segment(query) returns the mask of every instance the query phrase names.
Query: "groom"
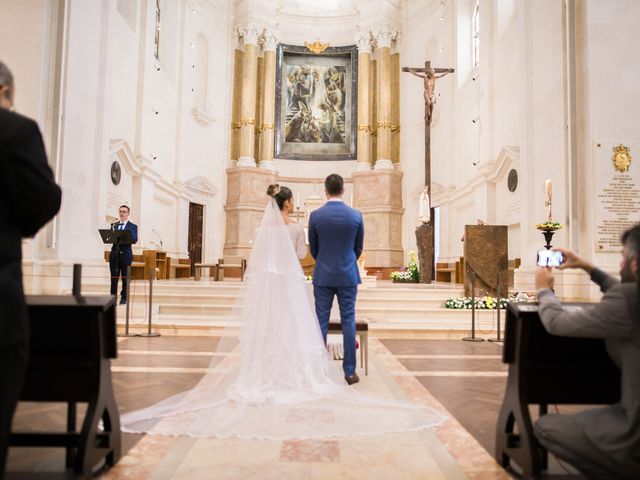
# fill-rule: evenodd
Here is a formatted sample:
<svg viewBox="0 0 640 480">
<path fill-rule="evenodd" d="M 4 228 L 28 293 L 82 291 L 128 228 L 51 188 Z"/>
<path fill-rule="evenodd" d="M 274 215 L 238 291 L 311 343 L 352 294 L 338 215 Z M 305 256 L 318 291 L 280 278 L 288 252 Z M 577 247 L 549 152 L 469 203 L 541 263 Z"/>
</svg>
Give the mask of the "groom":
<svg viewBox="0 0 640 480">
<path fill-rule="evenodd" d="M 357 293 L 357 286 L 361 281 L 357 261 L 363 249 L 364 225 L 361 212 L 350 207 L 343 202 L 342 197 L 344 190 L 343 178 L 337 174 L 330 174 L 325 181 L 325 193 L 328 200 L 324 206 L 311 213 L 309 221 L 308 234 L 311 254 L 316 261 L 313 278 L 315 304 L 316 312 L 325 343 L 326 343 L 329 319 L 334 296 L 338 297 L 344 344 L 343 368 L 346 382 L 350 385 L 358 382 L 359 378 L 356 372 L 356 344 L 355 305 Z"/>
</svg>

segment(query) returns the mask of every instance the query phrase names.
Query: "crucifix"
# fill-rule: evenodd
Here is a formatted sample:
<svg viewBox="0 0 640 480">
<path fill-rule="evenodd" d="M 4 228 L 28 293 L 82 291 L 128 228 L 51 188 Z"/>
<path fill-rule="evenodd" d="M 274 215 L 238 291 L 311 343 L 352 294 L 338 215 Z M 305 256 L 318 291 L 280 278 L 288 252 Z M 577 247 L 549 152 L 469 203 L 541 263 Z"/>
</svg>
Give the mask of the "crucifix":
<svg viewBox="0 0 640 480">
<path fill-rule="evenodd" d="M 419 253 L 420 271 L 420 283 L 431 283 L 435 272 L 433 257 L 434 251 L 434 244 L 432 214 L 429 198 L 431 191 L 431 166 L 430 143 L 430 130 L 436 98 L 435 92 L 436 80 L 450 73 L 456 72 L 453 68 L 433 68 L 430 61 L 426 61 L 424 68 L 403 67 L 402 71 L 407 72 L 424 80 L 425 124 L 425 186 L 420 198 L 420 218 L 421 224 L 416 230 L 416 236 Z"/>
</svg>

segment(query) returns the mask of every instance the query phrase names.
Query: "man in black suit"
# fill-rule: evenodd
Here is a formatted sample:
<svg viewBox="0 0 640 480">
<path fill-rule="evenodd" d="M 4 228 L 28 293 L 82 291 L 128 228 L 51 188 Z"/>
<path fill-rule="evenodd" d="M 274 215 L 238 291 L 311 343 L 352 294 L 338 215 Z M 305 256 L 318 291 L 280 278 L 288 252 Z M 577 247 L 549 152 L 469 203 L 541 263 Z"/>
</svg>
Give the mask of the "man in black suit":
<svg viewBox="0 0 640 480">
<path fill-rule="evenodd" d="M 23 237 L 31 237 L 57 213 L 60 207 L 61 191 L 54 181 L 52 172 L 48 165 L 42 138 L 38 126 L 33 120 L 12 112 L 14 93 L 13 77 L 7 66 L 0 62 L 0 196 L 2 200 L 0 204 L 0 480 L 4 474 L 12 417 L 21 392 L 27 365 L 29 330 L 27 311 L 23 290 L 21 264 L 21 242 Z"/>
<path fill-rule="evenodd" d="M 117 295 L 117 290 L 118 280 L 121 275 L 122 278 L 122 287 L 120 304 L 126 304 L 127 300 L 127 268 L 131 265 L 133 256 L 131 244 L 114 244 L 111 249 L 110 258 L 111 286 L 111 295 Z M 113 224 L 112 227 L 115 230 L 130 230 L 132 238 L 132 243 L 137 243 L 138 233 L 137 226 L 128 220 L 130 209 L 126 204 L 119 207 L 119 215 L 120 221 Z"/>
</svg>

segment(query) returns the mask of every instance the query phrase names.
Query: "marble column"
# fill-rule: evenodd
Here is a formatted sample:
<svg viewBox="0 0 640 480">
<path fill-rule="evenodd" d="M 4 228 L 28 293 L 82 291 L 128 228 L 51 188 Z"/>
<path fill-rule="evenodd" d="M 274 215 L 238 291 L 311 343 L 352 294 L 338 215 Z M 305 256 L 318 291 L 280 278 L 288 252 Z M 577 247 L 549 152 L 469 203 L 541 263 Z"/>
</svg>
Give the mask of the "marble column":
<svg viewBox="0 0 640 480">
<path fill-rule="evenodd" d="M 266 30 L 263 37 L 264 41 L 263 47 L 264 51 L 264 77 L 262 117 L 258 129 L 260 133 L 260 156 L 259 167 L 270 170 L 275 170 L 275 165 L 273 160 L 274 150 L 274 133 L 275 111 L 276 55 L 277 37 L 276 32 L 270 30 Z"/>
<path fill-rule="evenodd" d="M 392 126 L 391 117 L 391 46 L 397 35 L 396 31 L 385 25 L 376 32 L 377 47 L 378 53 L 377 91 L 378 95 L 377 100 L 377 121 L 376 125 L 377 137 L 377 156 L 374 169 L 378 170 L 393 170 L 393 164 L 391 158 L 391 130 Z"/>
<path fill-rule="evenodd" d="M 256 167 L 254 147 L 255 141 L 255 114 L 257 71 L 258 38 L 260 33 L 255 24 L 248 23 L 238 28 L 244 44 L 243 66 L 242 70 L 241 111 L 241 117 L 238 123 L 240 130 L 240 140 L 238 166 L 243 167 Z"/>
<path fill-rule="evenodd" d="M 233 84 L 231 122 L 230 151 L 230 167 L 237 167 L 240 148 L 240 120 L 242 101 L 242 71 L 244 60 L 244 53 L 241 39 L 236 35 L 236 43 L 233 56 Z"/>
<path fill-rule="evenodd" d="M 357 162 L 356 171 L 366 171 L 371 169 L 371 150 L 370 145 L 372 128 L 369 121 L 370 115 L 369 90 L 370 78 L 371 50 L 371 40 L 370 31 L 358 33 L 355 39 L 358 49 L 358 108 L 357 113 L 358 117 L 357 134 Z"/>
</svg>

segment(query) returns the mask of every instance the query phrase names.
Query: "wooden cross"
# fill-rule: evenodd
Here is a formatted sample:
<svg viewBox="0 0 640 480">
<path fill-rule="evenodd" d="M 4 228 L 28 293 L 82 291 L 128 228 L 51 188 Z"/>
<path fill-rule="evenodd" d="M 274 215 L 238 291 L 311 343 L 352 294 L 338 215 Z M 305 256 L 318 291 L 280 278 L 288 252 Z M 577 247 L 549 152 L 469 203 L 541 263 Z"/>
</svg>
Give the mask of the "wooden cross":
<svg viewBox="0 0 640 480">
<path fill-rule="evenodd" d="M 426 61 L 424 68 L 403 67 L 401 71 L 407 72 L 424 79 L 425 120 L 425 186 L 429 187 L 428 193 L 431 194 L 430 141 L 430 128 L 432 120 L 432 114 L 436 100 L 435 93 L 435 87 L 436 79 L 440 78 L 450 73 L 454 73 L 456 69 L 450 68 L 433 68 L 430 61 Z"/>
</svg>

